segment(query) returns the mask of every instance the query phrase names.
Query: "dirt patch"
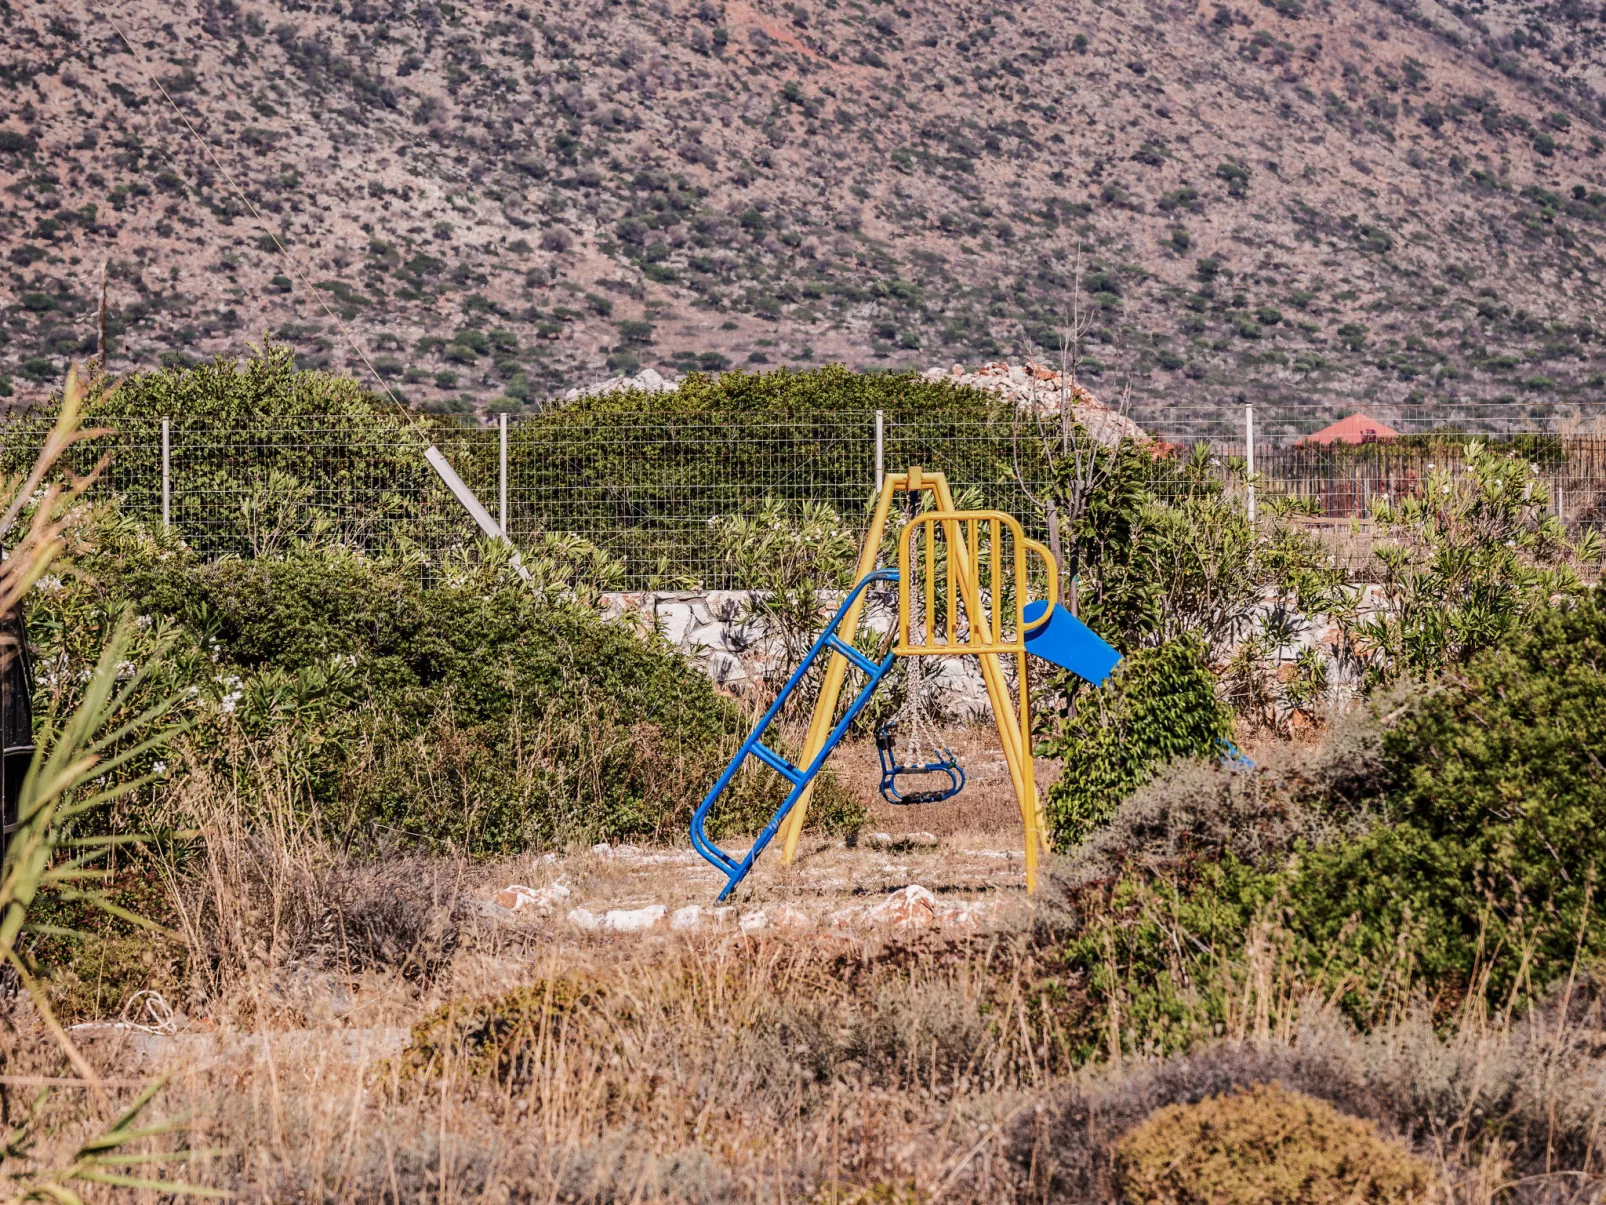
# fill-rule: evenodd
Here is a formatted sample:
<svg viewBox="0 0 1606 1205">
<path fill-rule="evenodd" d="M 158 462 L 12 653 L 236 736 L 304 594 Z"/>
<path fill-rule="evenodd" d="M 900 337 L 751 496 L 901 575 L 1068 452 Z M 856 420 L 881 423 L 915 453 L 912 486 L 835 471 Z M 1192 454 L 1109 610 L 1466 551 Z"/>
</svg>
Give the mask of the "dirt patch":
<svg viewBox="0 0 1606 1205">
<path fill-rule="evenodd" d="M 925 831 L 941 836 L 963 833 L 990 834 L 1001 847 L 1020 834 L 1020 815 L 996 729 L 988 723 L 946 729 L 944 735 L 967 775 L 964 789 L 951 800 L 940 804 L 890 805 L 878 793 L 880 770 L 873 741 L 844 742 L 827 763 L 843 787 L 870 810 L 867 830 L 895 834 Z M 1036 759 L 1035 770 L 1040 795 L 1044 794 L 1059 772 L 1058 762 Z"/>
</svg>

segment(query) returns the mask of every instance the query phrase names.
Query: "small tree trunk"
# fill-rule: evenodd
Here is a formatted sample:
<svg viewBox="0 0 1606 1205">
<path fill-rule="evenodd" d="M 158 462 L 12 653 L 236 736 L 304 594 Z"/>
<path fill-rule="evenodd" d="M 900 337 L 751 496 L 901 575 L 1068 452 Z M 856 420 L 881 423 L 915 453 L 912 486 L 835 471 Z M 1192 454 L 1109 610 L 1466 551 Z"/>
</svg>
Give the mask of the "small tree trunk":
<svg viewBox="0 0 1606 1205">
<path fill-rule="evenodd" d="M 1059 596 L 1063 599 L 1067 598 L 1066 584 L 1068 580 L 1065 573 L 1062 536 L 1057 505 L 1052 498 L 1045 503 L 1045 514 L 1048 530 L 1049 549 L 1055 561 L 1055 570 Z M 1068 602 L 1071 613 L 1075 615 L 1074 602 Z"/>
<path fill-rule="evenodd" d="M 107 325 L 107 297 L 109 258 L 103 261 L 100 283 L 100 290 L 98 314 L 97 367 L 101 373 L 105 373 L 108 350 Z"/>
</svg>

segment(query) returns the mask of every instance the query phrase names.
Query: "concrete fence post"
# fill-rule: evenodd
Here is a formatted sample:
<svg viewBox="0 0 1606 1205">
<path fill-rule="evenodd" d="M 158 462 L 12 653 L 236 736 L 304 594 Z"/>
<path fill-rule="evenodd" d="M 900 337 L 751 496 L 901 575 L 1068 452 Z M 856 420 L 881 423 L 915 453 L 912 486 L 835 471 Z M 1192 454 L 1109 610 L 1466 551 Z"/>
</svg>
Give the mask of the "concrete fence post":
<svg viewBox="0 0 1606 1205">
<path fill-rule="evenodd" d="M 884 411 L 877 409 L 874 416 L 874 432 L 875 480 L 876 492 L 878 496 L 883 488 L 885 474 L 884 453 Z"/>
<path fill-rule="evenodd" d="M 1246 510 L 1248 519 L 1252 524 L 1256 518 L 1256 497 L 1254 481 L 1255 472 L 1254 409 L 1252 404 L 1245 404 L 1244 411 L 1246 458 L 1246 472 L 1248 479 L 1246 494 Z"/>
<path fill-rule="evenodd" d="M 164 530 L 169 530 L 171 526 L 170 512 L 171 508 L 171 467 L 170 444 L 170 418 L 163 416 L 161 420 L 161 503 L 162 525 Z"/>
</svg>

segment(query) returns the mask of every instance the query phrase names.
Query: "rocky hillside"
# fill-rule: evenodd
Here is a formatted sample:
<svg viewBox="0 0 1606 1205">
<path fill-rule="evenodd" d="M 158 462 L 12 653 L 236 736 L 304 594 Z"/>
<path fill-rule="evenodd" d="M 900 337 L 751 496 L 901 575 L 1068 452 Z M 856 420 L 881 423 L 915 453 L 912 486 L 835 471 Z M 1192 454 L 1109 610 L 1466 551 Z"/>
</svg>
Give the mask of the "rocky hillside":
<svg viewBox="0 0 1606 1205">
<path fill-rule="evenodd" d="M 414 406 L 515 409 L 612 373 L 822 363 L 901 368 L 1029 357 L 1054 361 L 1076 302 L 1087 327 L 1081 371 L 1106 398 L 1130 389 L 1136 413 L 1199 416 L 1244 398 L 1315 420 L 1361 402 L 1381 415 L 1514 420 L 1606 402 L 1602 248 L 1606 243 L 1606 13 L 1593 1 L 1236 0 L 1108 5 L 1089 0 L 940 3 L 917 0 L 263 0 L 0 0 L 7 105 L 0 112 L 0 237 L 8 261 L 0 364 L 19 403 L 42 395 L 70 357 L 94 351 L 100 271 L 108 258 L 112 370 L 240 352 L 270 330 L 312 365 L 357 368 L 335 319 L 348 323 L 382 375 Z M 310 289 L 226 181 L 227 171 L 306 274 Z"/>
</svg>

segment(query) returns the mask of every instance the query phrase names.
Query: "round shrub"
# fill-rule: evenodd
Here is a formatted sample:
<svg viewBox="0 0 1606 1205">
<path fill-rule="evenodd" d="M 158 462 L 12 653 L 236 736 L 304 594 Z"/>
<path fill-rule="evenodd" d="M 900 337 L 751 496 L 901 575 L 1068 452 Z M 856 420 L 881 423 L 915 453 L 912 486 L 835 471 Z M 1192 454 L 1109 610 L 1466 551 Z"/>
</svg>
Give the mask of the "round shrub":
<svg viewBox="0 0 1606 1205">
<path fill-rule="evenodd" d="M 1271 1083 L 1189 1104 L 1164 1107 L 1122 1139 L 1117 1148 L 1116 1170 L 1124 1201 L 1136 1205 L 1356 1205 L 1360 1202 L 1399 1205 L 1427 1199 L 1431 1169 L 1401 1144 L 1384 1140 L 1371 1123 L 1343 1115 L 1327 1103 Z"/>
</svg>

